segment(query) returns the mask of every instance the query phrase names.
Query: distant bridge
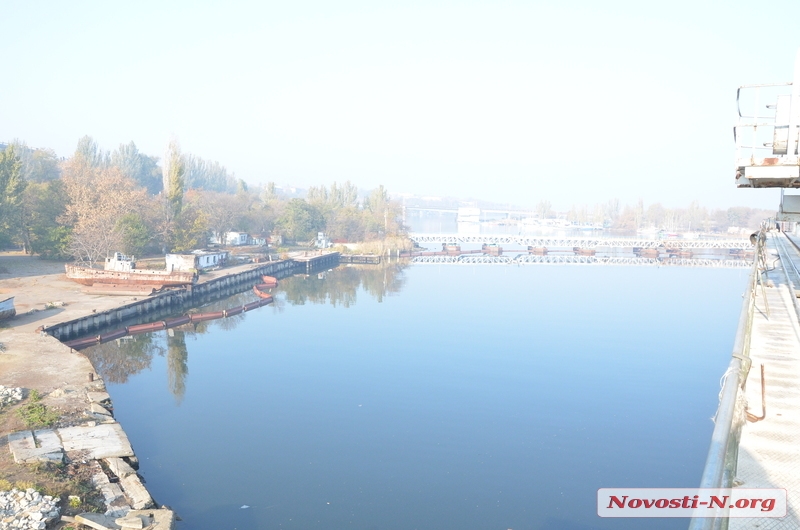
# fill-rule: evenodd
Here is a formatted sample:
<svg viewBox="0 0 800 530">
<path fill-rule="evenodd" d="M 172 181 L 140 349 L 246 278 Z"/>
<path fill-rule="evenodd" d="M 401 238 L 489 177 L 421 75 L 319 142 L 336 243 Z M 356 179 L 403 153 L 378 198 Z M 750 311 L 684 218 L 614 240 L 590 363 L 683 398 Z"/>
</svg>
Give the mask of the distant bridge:
<svg viewBox="0 0 800 530">
<path fill-rule="evenodd" d="M 733 249 L 752 250 L 753 246 L 748 239 L 695 239 L 654 239 L 632 238 L 572 237 L 549 237 L 520 235 L 466 234 L 428 234 L 410 233 L 409 238 L 418 243 L 473 244 L 492 244 L 499 245 L 508 244 L 541 248 L 626 248 L 709 249 Z"/>
<path fill-rule="evenodd" d="M 412 258 L 411 262 L 421 264 L 488 265 L 522 265 L 545 264 L 594 265 L 615 265 L 660 266 L 699 267 L 714 268 L 740 268 L 744 269 L 752 267 L 752 260 L 734 259 L 691 259 L 671 258 L 667 259 L 632 257 L 607 257 L 585 256 L 555 255 L 538 256 L 523 254 L 514 257 L 504 256 L 469 255 L 453 256 L 419 256 Z"/>
<path fill-rule="evenodd" d="M 521 219 L 527 217 L 534 217 L 538 215 L 532 210 L 493 209 L 473 208 L 477 217 L 482 217 L 486 214 L 504 214 L 509 217 L 513 218 L 516 217 Z M 423 207 L 403 206 L 404 210 L 408 211 L 431 212 L 452 214 L 459 216 L 461 209 L 462 211 L 466 208 L 443 208 Z"/>
</svg>

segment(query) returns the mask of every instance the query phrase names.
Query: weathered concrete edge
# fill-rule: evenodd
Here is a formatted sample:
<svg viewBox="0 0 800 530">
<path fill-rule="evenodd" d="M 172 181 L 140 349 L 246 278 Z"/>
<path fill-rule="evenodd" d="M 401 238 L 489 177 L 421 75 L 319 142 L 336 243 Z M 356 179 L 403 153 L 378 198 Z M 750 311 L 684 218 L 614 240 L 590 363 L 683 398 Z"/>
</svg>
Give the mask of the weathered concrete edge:
<svg viewBox="0 0 800 530">
<path fill-rule="evenodd" d="M 223 290 L 228 287 L 248 281 L 252 281 L 265 274 L 277 274 L 287 271 L 291 271 L 298 267 L 298 263 L 292 260 L 282 260 L 268 263 L 242 272 L 226 275 L 195 285 L 190 288 L 177 289 L 125 304 L 113 309 L 80 317 L 45 327 L 41 331 L 60 340 L 76 336 L 119 323 L 127 319 L 146 314 L 159 309 L 172 307 L 179 308 L 203 297 Z"/>
<path fill-rule="evenodd" d="M 330 253 L 302 261 L 284 260 L 267 263 L 242 272 L 221 276 L 194 286 L 190 289 L 175 290 L 145 299 L 122 305 L 114 309 L 73 319 L 40 329 L 44 340 L 51 343 L 52 348 L 62 348 L 65 354 L 76 354 L 81 356 L 94 372 L 96 371 L 89 358 L 62 343 L 58 338 L 73 332 L 80 333 L 122 321 L 127 318 L 148 313 L 155 309 L 173 305 L 177 307 L 212 293 L 221 291 L 227 287 L 247 281 L 252 281 L 265 274 L 276 274 L 293 271 L 298 268 L 308 270 L 315 266 L 328 266 L 338 263 L 339 253 Z M 93 381 L 94 390 L 106 392 L 105 381 L 99 378 Z M 146 486 L 141 486 L 148 493 Z M 123 430 L 122 425 L 117 422 Z"/>
</svg>

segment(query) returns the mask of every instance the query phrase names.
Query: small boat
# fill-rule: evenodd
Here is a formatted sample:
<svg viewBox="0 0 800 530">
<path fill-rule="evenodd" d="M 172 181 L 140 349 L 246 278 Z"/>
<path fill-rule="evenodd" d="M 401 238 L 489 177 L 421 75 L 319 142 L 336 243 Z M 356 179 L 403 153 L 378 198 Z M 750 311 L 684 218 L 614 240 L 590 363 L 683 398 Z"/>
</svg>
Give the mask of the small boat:
<svg viewBox="0 0 800 530">
<path fill-rule="evenodd" d="M 264 275 L 262 278 L 263 284 L 260 285 L 265 285 L 270 288 L 275 287 L 279 284 L 277 278 L 269 276 Z"/>
<path fill-rule="evenodd" d="M 13 296 L 1 301 L 0 302 L 0 320 L 3 320 L 11 318 L 15 316 L 16 312 L 14 304 L 14 298 Z"/>
<path fill-rule="evenodd" d="M 271 286 L 267 284 L 258 284 L 253 287 L 254 293 L 260 298 L 269 299 L 273 298 L 272 295 L 262 291 L 265 289 L 269 289 Z"/>
</svg>

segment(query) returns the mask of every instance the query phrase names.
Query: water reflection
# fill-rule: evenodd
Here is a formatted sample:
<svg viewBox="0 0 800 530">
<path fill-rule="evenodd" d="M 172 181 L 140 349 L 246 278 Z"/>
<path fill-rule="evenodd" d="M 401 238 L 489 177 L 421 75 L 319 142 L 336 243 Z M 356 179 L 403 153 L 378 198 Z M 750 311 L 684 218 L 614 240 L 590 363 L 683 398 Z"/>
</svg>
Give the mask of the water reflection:
<svg viewBox="0 0 800 530">
<path fill-rule="evenodd" d="M 280 290 L 284 293 L 285 301 L 292 305 L 302 305 L 308 302 L 318 304 L 329 303 L 334 306 L 348 307 L 355 304 L 359 288 L 363 288 L 367 293 L 381 303 L 384 297 L 401 291 L 405 282 L 403 271 L 408 265 L 407 259 L 379 265 L 351 265 L 339 267 L 337 269 L 313 275 L 296 276 L 283 281 L 280 285 Z"/>
<path fill-rule="evenodd" d="M 155 334 L 149 333 L 125 338 L 95 346 L 84 351 L 92 363 L 95 369 L 107 383 L 126 383 L 130 376 L 149 368 L 154 355 L 163 355 L 164 349 L 156 339 Z"/>
<path fill-rule="evenodd" d="M 185 339 L 185 332 L 174 329 L 166 330 L 167 334 L 167 358 L 168 378 L 169 388 L 177 403 L 181 402 L 185 393 L 186 387 L 186 378 L 188 374 L 188 351 Z"/>
<path fill-rule="evenodd" d="M 641 520 L 600 520 L 595 513 L 598 487 L 685 487 L 696 484 L 704 463 L 718 397 L 715 383 L 727 364 L 746 275 L 734 270 L 650 268 L 397 267 L 343 267 L 324 274 L 286 279 L 275 292 L 278 308 L 254 310 L 228 323 L 238 329 L 225 333 L 216 321 L 175 329 L 171 342 L 165 330 L 152 335 L 152 343 L 164 346 L 161 356 L 153 350 L 151 366 L 123 385 L 109 383 L 117 414 L 137 452 L 152 495 L 176 508 L 186 529 L 265 528 L 324 530 L 331 528 L 433 529 L 444 528 L 544 528 L 628 530 L 643 528 Z M 674 530 L 687 527 L 685 520 L 648 520 L 647 529 Z M 235 305 L 230 299 L 215 306 L 221 309 Z"/>
<path fill-rule="evenodd" d="M 229 331 L 234 329 L 253 313 L 249 312 L 220 319 L 187 324 L 166 330 L 126 337 L 83 350 L 105 382 L 117 384 L 126 383 L 130 377 L 150 368 L 154 356 L 166 356 L 169 389 L 178 404 L 182 401 L 186 391 L 186 381 L 189 371 L 187 338 L 197 338 L 216 328 Z M 362 290 L 381 303 L 385 296 L 400 293 L 405 283 L 404 269 L 408 267 L 408 260 L 378 265 L 349 265 L 311 275 L 299 275 L 281 280 L 279 287 L 269 291 L 275 296 L 273 311 L 281 312 L 286 304 L 301 305 L 308 303 L 348 307 L 356 303 L 358 292 Z M 194 308 L 188 312 L 215 312 L 246 304 L 258 299 L 251 290 L 222 299 L 213 301 Z"/>
</svg>

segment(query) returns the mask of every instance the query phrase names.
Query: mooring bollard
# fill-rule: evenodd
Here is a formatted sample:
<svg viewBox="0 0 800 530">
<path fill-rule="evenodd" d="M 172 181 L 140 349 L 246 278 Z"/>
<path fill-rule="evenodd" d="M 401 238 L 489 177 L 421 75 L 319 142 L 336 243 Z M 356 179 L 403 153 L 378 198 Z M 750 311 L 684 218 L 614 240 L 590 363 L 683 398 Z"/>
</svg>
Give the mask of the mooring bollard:
<svg viewBox="0 0 800 530">
<path fill-rule="evenodd" d="M 89 374 L 88 372 L 88 380 L 89 382 L 93 382 L 94 378 L 94 373 L 90 372 Z"/>
</svg>

